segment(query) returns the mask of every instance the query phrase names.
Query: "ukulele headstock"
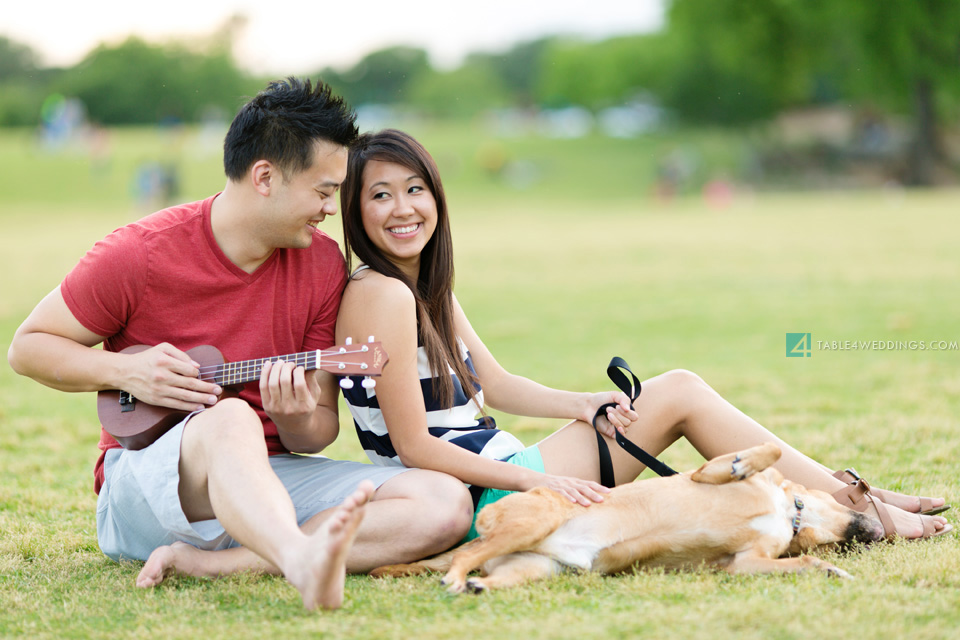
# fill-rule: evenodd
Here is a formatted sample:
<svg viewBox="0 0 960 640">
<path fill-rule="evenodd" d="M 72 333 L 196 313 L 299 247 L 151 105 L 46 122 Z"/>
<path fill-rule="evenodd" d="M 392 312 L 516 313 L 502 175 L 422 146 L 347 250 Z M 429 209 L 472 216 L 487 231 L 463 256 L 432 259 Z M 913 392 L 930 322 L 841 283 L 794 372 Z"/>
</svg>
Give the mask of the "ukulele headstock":
<svg viewBox="0 0 960 640">
<path fill-rule="evenodd" d="M 353 382 L 348 376 L 365 376 L 361 384 L 366 389 L 375 387 L 375 382 L 371 376 L 377 376 L 381 375 L 383 367 L 388 361 L 388 357 L 380 342 L 376 341 L 371 335 L 366 343 L 354 344 L 351 338 L 347 338 L 344 345 L 325 350 L 321 360 L 321 368 L 342 377 L 339 385 L 346 390 L 354 386 Z"/>
</svg>

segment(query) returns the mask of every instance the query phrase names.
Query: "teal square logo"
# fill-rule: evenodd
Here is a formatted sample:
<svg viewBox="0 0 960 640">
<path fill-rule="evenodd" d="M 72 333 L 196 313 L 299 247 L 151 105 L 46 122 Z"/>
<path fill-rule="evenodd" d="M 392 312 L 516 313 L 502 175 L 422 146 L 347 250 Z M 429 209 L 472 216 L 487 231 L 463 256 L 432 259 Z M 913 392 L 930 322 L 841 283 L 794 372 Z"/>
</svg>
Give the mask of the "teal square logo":
<svg viewBox="0 0 960 640">
<path fill-rule="evenodd" d="M 786 333 L 786 357 L 812 357 L 812 346 L 811 333 Z"/>
</svg>

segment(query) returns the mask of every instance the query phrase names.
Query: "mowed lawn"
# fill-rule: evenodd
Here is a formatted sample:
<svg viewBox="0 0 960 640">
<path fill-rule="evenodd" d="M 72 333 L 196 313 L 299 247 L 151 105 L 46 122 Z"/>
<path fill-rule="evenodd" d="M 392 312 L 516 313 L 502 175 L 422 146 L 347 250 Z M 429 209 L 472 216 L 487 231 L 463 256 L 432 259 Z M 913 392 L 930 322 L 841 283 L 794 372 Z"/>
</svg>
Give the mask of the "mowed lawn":
<svg viewBox="0 0 960 640">
<path fill-rule="evenodd" d="M 551 385 L 578 390 L 606 389 L 605 366 L 613 354 L 625 357 L 642 379 L 676 367 L 695 371 L 735 404 L 816 459 L 835 467 L 854 465 L 875 485 L 960 500 L 960 350 L 959 193 L 955 191 L 780 194 L 738 194 L 728 208 L 712 208 L 696 195 L 659 203 L 640 190 L 541 185 L 528 192 L 467 177 L 447 184 L 455 231 L 458 297 L 491 350 L 510 369 Z M 333 638 L 656 637 L 829 638 L 874 637 L 949 638 L 960 625 L 960 540 L 954 535 L 926 542 L 882 544 L 843 555 L 821 552 L 857 578 L 849 582 L 816 575 L 733 577 L 707 570 L 681 574 L 646 571 L 615 577 L 571 574 L 537 585 L 478 596 L 448 597 L 435 578 L 376 581 L 364 576 L 348 578 L 345 608 L 332 613 L 305 613 L 294 589 L 278 578 L 247 575 L 217 581 L 176 578 L 149 592 L 133 587 L 139 564 L 113 564 L 97 550 L 92 474 L 98 431 L 93 395 L 56 393 L 17 375 L 0 365 L 0 637 L 267 637 L 318 634 Z M 31 156 L 12 175 L 35 182 L 34 195 L 0 177 L 0 342 L 5 348 L 19 323 L 94 241 L 142 212 L 120 191 L 126 178 L 106 177 L 111 189 L 98 207 L 93 187 L 60 159 Z M 184 174 L 184 197 L 200 197 L 222 185 L 214 160 Z M 502 425 L 532 444 L 561 423 L 494 414 Z M 695 451 L 680 442 L 662 455 L 667 464 L 684 470 L 701 463 Z M 785 335 L 809 331 L 814 347 L 808 358 L 786 358 Z M 330 456 L 364 459 L 347 420 Z M 571 167 L 603 161 L 581 152 L 562 160 Z M 339 219 L 329 219 L 325 230 L 339 237 Z M 73 199 L 64 181 L 84 193 Z M 0 149 L 3 165 L 15 156 Z"/>
</svg>

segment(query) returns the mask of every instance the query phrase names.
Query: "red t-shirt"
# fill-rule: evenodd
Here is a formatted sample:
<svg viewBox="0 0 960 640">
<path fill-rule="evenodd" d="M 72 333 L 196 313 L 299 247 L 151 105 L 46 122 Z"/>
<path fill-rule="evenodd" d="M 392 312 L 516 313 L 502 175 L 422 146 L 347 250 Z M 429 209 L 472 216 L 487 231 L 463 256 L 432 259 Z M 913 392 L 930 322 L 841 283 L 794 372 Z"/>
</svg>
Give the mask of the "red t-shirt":
<svg viewBox="0 0 960 640">
<path fill-rule="evenodd" d="M 232 264 L 216 243 L 210 221 L 212 197 L 202 201 L 171 207 L 118 229 L 96 244 L 64 279 L 60 290 L 69 309 L 85 328 L 106 338 L 103 349 L 116 352 L 133 345 L 152 345 L 167 341 L 183 351 L 206 343 L 217 347 L 228 362 L 289 354 L 332 346 L 341 294 L 346 281 L 345 262 L 334 239 L 317 230 L 309 249 L 278 249 L 251 275 Z M 262 420 L 268 450 L 273 454 L 287 451 L 278 438 L 276 427 L 263 410 L 257 381 L 246 384 L 240 396 L 256 409 Z M 103 482 L 103 461 L 106 450 L 121 446 L 103 430 L 98 448 L 103 451 L 95 467 L 95 489 L 98 493 Z"/>
</svg>

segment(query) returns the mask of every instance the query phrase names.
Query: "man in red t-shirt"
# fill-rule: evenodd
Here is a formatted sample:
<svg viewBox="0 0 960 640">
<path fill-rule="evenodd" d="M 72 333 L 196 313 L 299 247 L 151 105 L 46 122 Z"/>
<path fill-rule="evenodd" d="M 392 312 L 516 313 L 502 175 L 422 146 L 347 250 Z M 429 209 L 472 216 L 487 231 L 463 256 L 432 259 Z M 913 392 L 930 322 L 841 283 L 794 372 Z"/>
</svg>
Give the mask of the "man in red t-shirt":
<svg viewBox="0 0 960 640">
<path fill-rule="evenodd" d="M 346 171 L 347 148 L 357 135 L 354 114 L 324 84 L 292 79 L 272 84 L 241 109 L 231 125 L 223 147 L 227 184 L 221 193 L 204 200 L 163 210 L 113 232 L 93 247 L 55 290 L 42 300 L 17 331 L 8 354 L 16 372 L 63 391 L 123 390 L 139 402 L 191 413 L 145 449 L 127 450 L 103 430 L 94 483 L 98 495 L 97 526 L 99 546 L 110 558 L 147 560 L 137 579 L 138 586 L 155 586 L 171 571 L 216 575 L 249 568 L 280 572 L 299 590 L 306 607 L 338 608 L 342 600 L 345 570 L 365 571 L 379 565 L 410 561 L 446 549 L 462 537 L 469 526 L 472 504 L 463 484 L 448 476 L 430 471 L 395 469 L 296 454 L 321 452 L 339 433 L 335 376 L 269 358 L 330 347 L 345 276 L 344 261 L 334 241 L 316 227 L 337 210 L 336 195 Z M 258 382 L 246 384 L 238 398 L 218 399 L 223 389 L 199 377 L 199 365 L 186 351 L 206 343 L 216 346 L 228 361 L 266 359 Z M 138 353 L 119 353 L 133 345 L 150 345 Z"/>
</svg>

